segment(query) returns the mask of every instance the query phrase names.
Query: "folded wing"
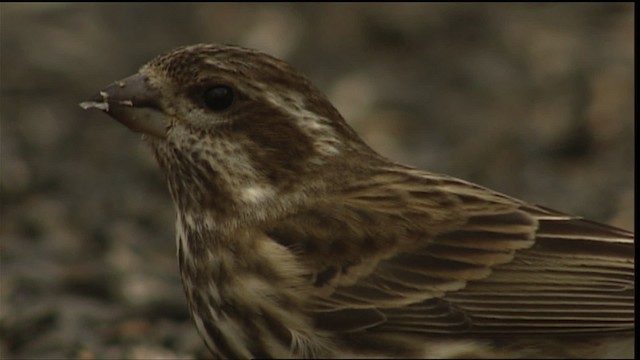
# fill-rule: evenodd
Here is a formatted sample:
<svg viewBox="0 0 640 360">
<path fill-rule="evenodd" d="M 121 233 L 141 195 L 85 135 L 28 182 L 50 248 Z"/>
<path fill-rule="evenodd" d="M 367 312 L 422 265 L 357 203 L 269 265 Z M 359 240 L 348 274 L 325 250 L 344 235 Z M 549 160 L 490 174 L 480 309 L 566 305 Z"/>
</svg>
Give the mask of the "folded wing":
<svg viewBox="0 0 640 360">
<path fill-rule="evenodd" d="M 349 333 L 366 332 L 442 334 L 576 334 L 598 331 L 626 331 L 634 329 L 634 245 L 632 233 L 524 203 L 461 180 L 402 168 L 401 170 L 387 169 L 345 190 L 332 202 L 293 216 L 269 231 L 271 238 L 291 248 L 310 269 L 309 280 L 318 291 L 309 305 L 309 313 L 320 329 Z"/>
</svg>

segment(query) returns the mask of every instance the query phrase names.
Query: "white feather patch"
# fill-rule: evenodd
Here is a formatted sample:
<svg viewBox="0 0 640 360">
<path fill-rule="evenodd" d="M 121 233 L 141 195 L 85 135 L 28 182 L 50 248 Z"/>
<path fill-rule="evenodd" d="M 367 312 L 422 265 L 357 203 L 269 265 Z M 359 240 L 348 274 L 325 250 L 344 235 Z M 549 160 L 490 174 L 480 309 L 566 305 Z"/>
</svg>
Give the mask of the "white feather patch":
<svg viewBox="0 0 640 360">
<path fill-rule="evenodd" d="M 243 188 L 240 192 L 240 199 L 244 202 L 253 204 L 257 204 L 271 198 L 275 195 L 275 191 L 272 187 L 257 185 L 252 185 Z"/>
</svg>

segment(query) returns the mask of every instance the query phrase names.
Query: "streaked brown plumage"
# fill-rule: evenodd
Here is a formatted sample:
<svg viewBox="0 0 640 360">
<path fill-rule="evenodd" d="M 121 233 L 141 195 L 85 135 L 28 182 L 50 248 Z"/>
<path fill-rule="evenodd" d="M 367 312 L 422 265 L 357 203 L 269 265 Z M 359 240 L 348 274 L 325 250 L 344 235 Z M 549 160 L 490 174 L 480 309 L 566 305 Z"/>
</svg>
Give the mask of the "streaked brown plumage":
<svg viewBox="0 0 640 360">
<path fill-rule="evenodd" d="M 195 45 L 174 50 L 151 61 L 137 74 L 106 88 L 83 108 L 99 108 L 132 129 L 144 134 L 165 174 L 177 211 L 178 257 L 185 290 L 196 326 L 214 355 L 227 358 L 392 356 L 407 357 L 630 357 L 633 353 L 634 313 L 634 242 L 632 233 L 519 201 L 469 182 L 396 164 L 372 151 L 346 123 L 326 98 L 302 75 L 282 61 L 253 50 L 222 45 Z"/>
</svg>

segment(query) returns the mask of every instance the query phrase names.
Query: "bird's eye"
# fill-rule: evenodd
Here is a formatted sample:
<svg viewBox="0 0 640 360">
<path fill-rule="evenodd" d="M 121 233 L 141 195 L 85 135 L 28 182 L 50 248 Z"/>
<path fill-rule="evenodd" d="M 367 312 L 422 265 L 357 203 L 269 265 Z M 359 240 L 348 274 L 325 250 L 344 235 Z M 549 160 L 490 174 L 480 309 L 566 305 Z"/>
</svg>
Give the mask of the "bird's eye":
<svg viewBox="0 0 640 360">
<path fill-rule="evenodd" d="M 221 111 L 225 110 L 231 106 L 234 100 L 234 93 L 231 88 L 225 85 L 216 85 L 209 88 L 205 91 L 203 95 L 204 101 L 208 108 L 214 111 Z"/>
</svg>

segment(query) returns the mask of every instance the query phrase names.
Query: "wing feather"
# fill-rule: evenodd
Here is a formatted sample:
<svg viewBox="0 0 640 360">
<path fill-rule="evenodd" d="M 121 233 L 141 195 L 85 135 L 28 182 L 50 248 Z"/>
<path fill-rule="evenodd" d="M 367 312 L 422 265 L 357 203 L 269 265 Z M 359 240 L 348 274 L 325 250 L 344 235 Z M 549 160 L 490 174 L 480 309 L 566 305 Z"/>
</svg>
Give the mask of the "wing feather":
<svg viewBox="0 0 640 360">
<path fill-rule="evenodd" d="M 315 206 L 313 212 L 296 214 L 268 232 L 274 239 L 295 249 L 301 261 L 309 266 L 314 285 L 321 289 L 310 301 L 309 313 L 319 328 L 355 333 L 359 331 L 437 334 L 544 334 L 553 333 L 576 334 L 597 331 L 628 331 L 634 328 L 634 241 L 632 233 L 522 202 L 461 180 L 404 168 L 387 168 L 359 183 L 351 184 L 332 202 Z M 313 224 L 331 224 L 334 231 L 301 230 Z M 309 243 L 334 244 L 336 238 L 348 243 L 347 247 L 308 246 Z"/>
</svg>

